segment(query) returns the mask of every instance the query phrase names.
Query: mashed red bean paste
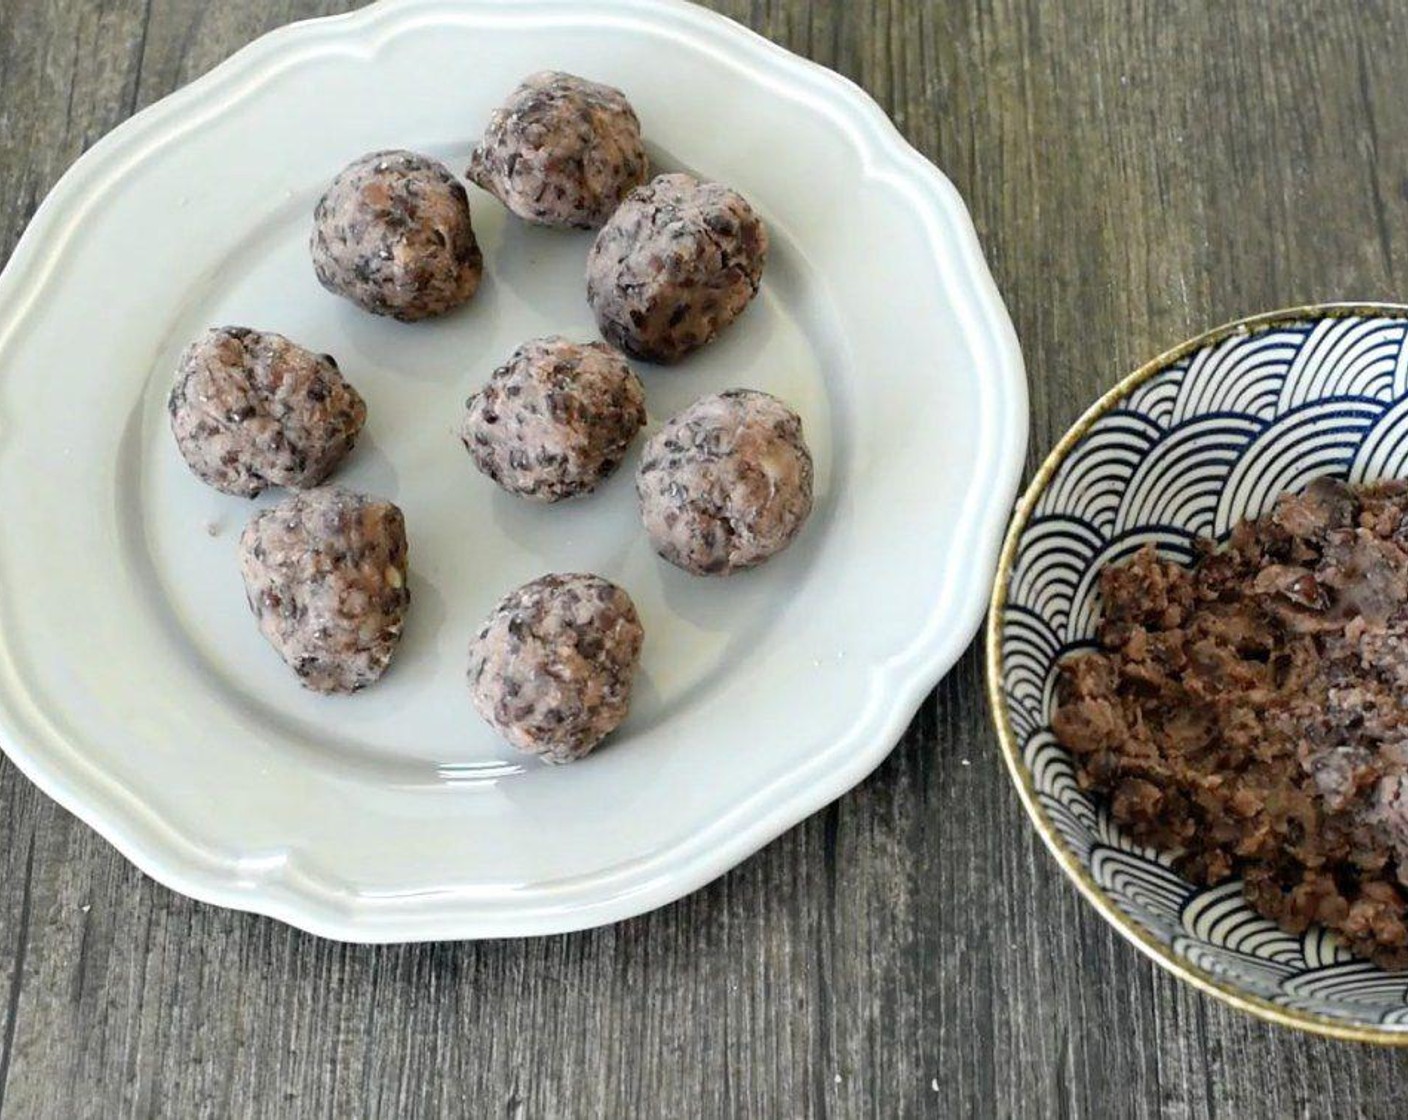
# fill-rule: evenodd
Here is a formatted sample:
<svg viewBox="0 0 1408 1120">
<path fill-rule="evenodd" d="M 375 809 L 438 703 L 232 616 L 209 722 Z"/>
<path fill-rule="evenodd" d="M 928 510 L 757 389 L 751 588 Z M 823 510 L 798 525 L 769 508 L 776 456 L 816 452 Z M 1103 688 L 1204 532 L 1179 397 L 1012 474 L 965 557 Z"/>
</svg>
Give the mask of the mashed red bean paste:
<svg viewBox="0 0 1408 1120">
<path fill-rule="evenodd" d="M 645 635 L 630 595 L 602 577 L 588 574 L 549 574 L 520 587 L 499 602 L 470 645 L 468 678 L 475 710 L 509 743 L 550 763 L 568 763 L 586 755 L 623 722 L 629 711 L 633 680 Z"/>
<path fill-rule="evenodd" d="M 657 363 L 673 363 L 710 341 L 741 314 L 758 291 L 769 248 L 767 229 L 749 203 L 734 190 L 680 173 L 661 175 L 630 193 L 597 236 L 587 259 L 587 295 L 604 339 L 633 357 Z"/>
<path fill-rule="evenodd" d="M 332 356 L 312 353 L 278 334 L 233 326 L 207 330 L 184 350 L 168 401 L 168 416 L 180 452 L 195 475 L 221 492 L 251 498 L 271 487 L 308 488 L 323 482 L 351 450 L 366 420 L 366 405 L 356 390 L 343 378 Z"/>
<path fill-rule="evenodd" d="M 445 166 L 433 159 L 407 151 L 380 151 L 363 156 L 341 171 L 316 206 L 310 248 L 316 275 L 324 287 L 372 313 L 411 322 L 439 315 L 472 299 L 482 278 L 482 254 L 474 234 L 466 189 Z"/>
<path fill-rule="evenodd" d="M 636 486 L 641 517 L 655 551 L 671 563 L 696 575 L 726 575 L 756 566 L 790 546 L 810 515 L 813 505 L 814 466 L 797 413 L 769 393 L 739 388 L 700 399 L 673 417 L 647 442 L 637 471 Z"/>
<path fill-rule="evenodd" d="M 506 363 L 494 371 L 487 384 L 468 399 L 460 435 L 477 468 L 508 492 L 538 501 L 553 502 L 590 492 L 616 470 L 646 418 L 644 388 L 621 354 L 601 342 L 578 344 L 557 335 L 522 343 Z"/>
<path fill-rule="evenodd" d="M 1269 515 L 1238 524 L 1223 549 L 1203 541 L 1191 570 L 1160 560 L 1148 546 L 1128 562 L 1108 567 L 1099 575 L 1104 615 L 1097 634 L 1101 651 L 1072 657 L 1061 669 L 1053 731 L 1075 758 L 1081 785 L 1107 796 L 1115 819 L 1135 840 L 1175 854 L 1177 869 L 1201 885 L 1241 876 L 1250 905 L 1293 933 L 1318 922 L 1336 931 L 1353 951 L 1391 969 L 1408 965 L 1408 484 L 1396 481 L 1355 488 L 1322 478 L 1301 494 L 1283 495 Z"/>
<path fill-rule="evenodd" d="M 410 597 L 407 582 L 407 541 L 403 514 L 397 506 L 337 487 L 325 487 L 296 494 L 252 518 L 239 541 L 239 558 L 249 605 L 265 637 L 309 690 L 326 693 L 356 692 L 381 678 L 399 642 Z"/>
<path fill-rule="evenodd" d="M 595 229 L 603 224 L 630 190 L 644 182 L 649 172 L 638 117 L 621 91 L 562 72 L 546 71 L 528 76 L 493 113 L 481 143 L 475 149 L 466 176 L 502 201 L 514 214 L 529 222 L 548 226 Z"/>
</svg>

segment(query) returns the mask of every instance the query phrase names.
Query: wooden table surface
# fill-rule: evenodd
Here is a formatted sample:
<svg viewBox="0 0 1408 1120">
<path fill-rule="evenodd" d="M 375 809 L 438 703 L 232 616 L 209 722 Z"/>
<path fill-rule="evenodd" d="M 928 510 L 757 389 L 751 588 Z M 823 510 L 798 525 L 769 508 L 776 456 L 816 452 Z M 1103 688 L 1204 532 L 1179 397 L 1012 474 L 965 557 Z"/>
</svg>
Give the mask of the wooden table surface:
<svg viewBox="0 0 1408 1120">
<path fill-rule="evenodd" d="M 597 932 L 527 941 L 364 948 L 319 941 L 271 921 L 199 905 L 152 883 L 0 761 L 0 1117 L 463 1115 L 512 1117 L 1028 1115 L 1153 1116 L 1388 1116 L 1408 1113 L 1408 1054 L 1334 1043 L 1266 1026 L 1174 982 L 1121 941 L 1069 887 L 1025 820 L 996 753 L 973 648 L 930 698 L 890 759 L 864 784 L 713 885 L 662 911 Z M 1408 296 L 1393 254 L 1408 243 L 1408 2 L 1124 0 L 715 0 L 715 7 L 861 83 L 965 194 L 1025 350 L 1032 388 L 1032 462 L 1115 376 L 1192 333 L 1241 314 L 1314 300 Z M 172 91 L 270 27 L 344 6 L 312 0 L 0 0 L 0 260 L 7 256 L 39 201 L 77 155 L 131 113 Z"/>
</svg>

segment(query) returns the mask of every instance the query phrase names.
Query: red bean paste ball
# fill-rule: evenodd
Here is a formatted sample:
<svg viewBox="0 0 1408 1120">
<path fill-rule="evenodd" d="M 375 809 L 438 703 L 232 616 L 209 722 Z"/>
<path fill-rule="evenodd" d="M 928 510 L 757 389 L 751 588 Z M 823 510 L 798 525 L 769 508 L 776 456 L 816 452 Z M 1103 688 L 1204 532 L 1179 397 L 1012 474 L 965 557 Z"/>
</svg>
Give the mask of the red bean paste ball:
<svg viewBox="0 0 1408 1120">
<path fill-rule="evenodd" d="M 773 396 L 759 391 L 737 389 L 701 399 L 673 417 L 647 444 L 636 477 L 641 516 L 652 544 L 662 557 L 692 574 L 723 575 L 755 566 L 788 547 L 808 518 L 813 504 L 813 464 L 797 413 Z"/>
<path fill-rule="evenodd" d="M 557 336 L 524 342 L 505 365 L 495 370 L 486 386 L 469 398 L 460 436 L 479 470 L 511 493 L 550 503 L 588 492 L 615 471 L 646 418 L 643 387 L 621 354 L 602 343 L 579 344 Z"/>
<path fill-rule="evenodd" d="M 383 675 L 400 640 L 410 596 L 407 586 L 407 541 L 403 514 L 397 506 L 334 486 L 299 493 L 256 515 L 245 528 L 239 543 L 239 558 L 248 600 L 262 633 L 308 689 L 323 693 L 352 693 L 372 684 Z"/>
<path fill-rule="evenodd" d="M 183 352 L 168 403 L 168 414 L 179 450 L 194 474 L 216 489 L 235 496 L 254 497 L 270 487 L 306 488 L 321 484 L 351 450 L 366 420 L 366 405 L 356 390 L 343 378 L 333 357 L 312 353 L 278 334 L 225 326 L 207 331 Z"/>
<path fill-rule="evenodd" d="M 474 296 L 482 275 L 482 255 L 473 231 L 466 189 L 442 163 L 408 151 L 381 151 L 364 156 L 342 171 L 316 206 L 311 248 L 315 270 L 322 285 L 370 312 L 409 322 L 435 316 L 461 305 Z"/>
<path fill-rule="evenodd" d="M 590 574 L 548 574 L 511 592 L 495 608 L 470 646 L 469 681 L 475 710 L 509 743 L 550 763 L 566 763 L 587 755 L 628 715 L 633 678 L 645 636 L 635 608 L 627 592 L 606 580 Z"/>
<path fill-rule="evenodd" d="M 549 226 L 595 229 L 603 224 L 630 190 L 646 181 L 649 163 L 641 139 L 639 119 L 621 91 L 562 72 L 544 71 L 527 77 L 492 115 L 481 144 L 474 150 L 467 177 L 503 202 L 515 214 L 528 222 Z"/>
<path fill-rule="evenodd" d="M 596 238 L 587 261 L 587 295 L 604 339 L 636 358 L 670 364 L 709 342 L 740 315 L 758 290 L 770 243 L 763 223 L 742 195 L 717 183 L 701 182 L 686 174 L 664 174 L 630 193 Z"/>
</svg>

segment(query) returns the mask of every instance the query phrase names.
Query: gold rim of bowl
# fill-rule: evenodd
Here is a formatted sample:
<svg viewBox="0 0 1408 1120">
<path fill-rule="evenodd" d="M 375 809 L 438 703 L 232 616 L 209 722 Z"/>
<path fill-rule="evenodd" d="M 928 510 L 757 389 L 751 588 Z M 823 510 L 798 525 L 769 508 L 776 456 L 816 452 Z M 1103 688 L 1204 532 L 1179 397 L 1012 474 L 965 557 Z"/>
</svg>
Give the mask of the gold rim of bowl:
<svg viewBox="0 0 1408 1120">
<path fill-rule="evenodd" d="M 1240 990 L 1181 957 L 1118 908 L 1072 852 L 1036 800 L 1036 792 L 1014 735 L 1001 685 L 1004 667 L 1001 646 L 1002 621 L 1016 549 L 1038 500 L 1073 448 L 1084 438 L 1095 422 L 1112 410 L 1136 388 L 1186 356 L 1238 334 L 1251 334 L 1290 323 L 1322 318 L 1373 317 L 1408 319 L 1408 305 L 1370 302 L 1313 304 L 1283 309 L 1232 321 L 1181 343 L 1121 379 L 1075 422 L 1044 460 L 1017 505 L 1002 548 L 991 597 L 986 628 L 987 687 L 990 710 L 1005 761 L 1024 807 L 1048 849 L 1082 894 L 1121 935 L 1158 964 L 1197 989 L 1262 1020 L 1336 1039 L 1408 1047 L 1408 1031 L 1353 1023 L 1310 1012 L 1285 1007 Z"/>
</svg>

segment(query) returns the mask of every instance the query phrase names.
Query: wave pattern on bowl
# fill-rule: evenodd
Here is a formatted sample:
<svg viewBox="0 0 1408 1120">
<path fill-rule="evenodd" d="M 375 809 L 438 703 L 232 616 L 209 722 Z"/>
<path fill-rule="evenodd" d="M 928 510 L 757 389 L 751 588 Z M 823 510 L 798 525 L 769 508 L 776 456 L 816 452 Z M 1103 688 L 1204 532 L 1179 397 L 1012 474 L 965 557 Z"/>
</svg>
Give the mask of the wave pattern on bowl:
<svg viewBox="0 0 1408 1120">
<path fill-rule="evenodd" d="M 1189 563 L 1197 535 L 1223 539 L 1238 520 L 1265 512 L 1279 495 L 1327 474 L 1356 482 L 1408 476 L 1408 319 L 1330 315 L 1237 334 L 1196 351 L 1154 374 L 1093 423 L 1052 476 L 1018 541 L 1001 628 L 1002 686 L 1011 725 L 1041 809 L 1075 857 L 1117 908 L 1191 965 L 1223 983 L 1280 1006 L 1348 1022 L 1408 1030 L 1408 972 L 1393 974 L 1353 957 L 1328 932 L 1315 927 L 1299 937 L 1285 932 L 1245 904 L 1238 881 L 1199 889 L 1175 874 L 1167 857 L 1124 839 L 1104 808 L 1079 789 L 1070 757 L 1049 732 L 1058 662 L 1069 653 L 1095 646 L 1098 571 L 1152 541 L 1164 557 Z"/>
</svg>

